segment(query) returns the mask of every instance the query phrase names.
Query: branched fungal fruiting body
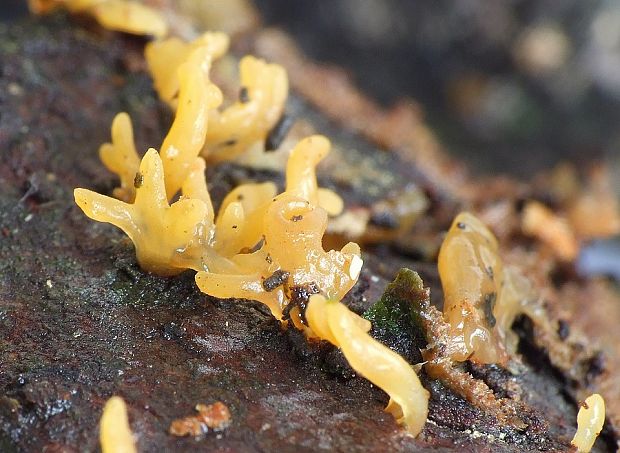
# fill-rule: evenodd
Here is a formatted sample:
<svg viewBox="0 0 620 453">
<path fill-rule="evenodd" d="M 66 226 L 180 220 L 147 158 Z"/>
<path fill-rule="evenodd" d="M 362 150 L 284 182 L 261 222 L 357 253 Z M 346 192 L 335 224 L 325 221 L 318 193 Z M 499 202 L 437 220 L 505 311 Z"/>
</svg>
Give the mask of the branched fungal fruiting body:
<svg viewBox="0 0 620 453">
<path fill-rule="evenodd" d="M 216 216 L 204 176 L 206 164 L 200 153 L 213 160 L 232 159 L 258 144 L 264 148 L 267 135 L 282 116 L 288 90 L 287 76 L 282 67 L 248 56 L 240 62 L 241 92 L 238 100 L 224 110 L 217 110 L 222 102 L 222 93 L 209 79 L 210 64 L 227 50 L 228 38 L 218 33 L 208 33 L 188 45 L 174 38 L 149 44 L 146 55 L 159 95 L 176 109 L 175 120 L 161 147 L 161 155 L 151 148 L 140 161 L 134 145 L 131 121 L 126 114 L 120 113 L 112 124 L 112 142 L 102 146 L 100 153 L 105 165 L 119 176 L 121 183 L 114 193 L 118 200 L 83 189 L 75 189 L 75 201 L 88 217 L 120 227 L 133 241 L 139 263 L 145 270 L 162 275 L 173 275 L 185 269 L 197 270 L 196 281 L 202 291 L 215 297 L 251 299 L 265 303 L 277 319 L 284 315 L 309 336 L 323 338 L 341 348 L 354 369 L 387 392 L 391 398 L 387 409 L 416 436 L 422 428 L 427 416 L 428 394 L 422 387 L 413 369 L 403 358 L 369 336 L 370 323 L 351 312 L 338 301 L 354 286 L 360 274 L 362 263 L 360 247 L 350 242 L 340 250 L 324 251 L 322 243 L 329 215 L 338 215 L 343 209 L 342 199 L 333 191 L 318 187 L 315 168 L 330 151 L 330 141 L 319 134 L 302 140 L 291 150 L 286 168 L 286 188 L 280 195 L 274 182 L 244 184 L 231 191 L 224 199 Z M 308 315 L 308 325 L 303 324 L 305 307 Z M 169 204 L 180 191 L 179 201 Z"/>
<path fill-rule="evenodd" d="M 150 149 L 143 158 L 139 171 L 143 176 L 143 185 L 136 190 L 135 202 L 130 204 L 84 189 L 75 189 L 76 202 L 86 215 L 95 220 L 110 223 L 122 229 L 130 238 L 135 245 L 138 261 L 145 270 L 161 275 L 174 275 L 184 270 L 173 265 L 173 258 L 178 251 L 184 249 L 200 232 L 199 228 L 208 211 L 204 201 L 197 199 L 183 199 L 169 205 L 165 191 L 163 166 L 159 155 L 156 150 Z"/>
</svg>

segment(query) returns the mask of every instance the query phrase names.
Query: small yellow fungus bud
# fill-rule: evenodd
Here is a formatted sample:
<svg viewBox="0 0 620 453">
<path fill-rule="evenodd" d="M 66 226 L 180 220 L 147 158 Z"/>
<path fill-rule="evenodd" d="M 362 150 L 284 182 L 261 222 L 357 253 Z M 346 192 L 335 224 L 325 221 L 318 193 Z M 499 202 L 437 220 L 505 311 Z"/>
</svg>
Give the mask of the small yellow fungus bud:
<svg viewBox="0 0 620 453">
<path fill-rule="evenodd" d="M 571 444 L 577 448 L 578 452 L 589 453 L 595 442 L 603 427 L 605 419 L 605 403 L 600 394 L 592 394 L 582 403 L 577 416 L 577 431 L 572 439 Z"/>
<path fill-rule="evenodd" d="M 152 41 L 145 46 L 145 57 L 159 97 L 173 107 L 176 107 L 176 100 L 180 86 L 177 70 L 188 58 L 191 53 L 199 48 L 205 48 L 206 53 L 210 56 L 212 61 L 219 59 L 227 52 L 229 44 L 229 36 L 219 32 L 207 32 L 188 44 L 177 37 L 173 37 L 163 40 Z"/>
<path fill-rule="evenodd" d="M 117 396 L 113 396 L 105 404 L 100 423 L 100 435 L 99 435 L 102 453 L 137 453 L 137 451 L 128 420 L 127 410 L 124 400 Z"/>
<path fill-rule="evenodd" d="M 116 198 L 128 202 L 132 202 L 135 196 L 135 182 L 140 164 L 140 159 L 135 147 L 131 119 L 127 113 L 122 112 L 116 115 L 113 121 L 111 129 L 112 135 L 112 143 L 106 143 L 101 145 L 99 153 L 102 161 L 107 168 L 118 175 L 120 179 L 120 187 L 114 189 L 113 193 Z"/>
<path fill-rule="evenodd" d="M 416 437 L 421 431 L 427 419 L 429 394 L 422 386 L 418 377 L 412 367 L 399 355 L 369 335 L 370 323 L 349 310 L 345 305 L 335 300 L 326 300 L 322 295 L 312 295 L 305 314 L 310 329 L 320 338 L 328 341 L 342 350 L 344 356 L 355 371 L 386 392 L 390 397 L 390 401 L 386 409 Z"/>
<path fill-rule="evenodd" d="M 276 124 L 282 115 L 288 94 L 288 80 L 286 72 L 279 64 L 269 64 L 262 60 L 251 56 L 244 56 L 240 62 L 240 80 L 244 95 L 244 99 L 239 99 L 223 111 L 215 110 L 210 111 L 209 118 L 211 126 L 207 134 L 206 145 L 206 154 L 210 160 L 220 161 L 233 159 L 241 153 L 249 149 L 254 143 L 265 140 L 269 132 Z"/>
<path fill-rule="evenodd" d="M 122 229 L 134 243 L 139 264 L 146 270 L 161 275 L 175 275 L 184 269 L 173 266 L 173 257 L 201 234 L 208 209 L 204 202 L 198 199 L 183 199 L 170 206 L 166 197 L 162 162 L 156 150 L 150 149 L 143 158 L 139 170 L 143 178 L 142 185 L 137 189 L 134 203 L 130 204 L 84 189 L 74 189 L 75 201 L 88 217 L 98 221 L 110 223 Z"/>
</svg>

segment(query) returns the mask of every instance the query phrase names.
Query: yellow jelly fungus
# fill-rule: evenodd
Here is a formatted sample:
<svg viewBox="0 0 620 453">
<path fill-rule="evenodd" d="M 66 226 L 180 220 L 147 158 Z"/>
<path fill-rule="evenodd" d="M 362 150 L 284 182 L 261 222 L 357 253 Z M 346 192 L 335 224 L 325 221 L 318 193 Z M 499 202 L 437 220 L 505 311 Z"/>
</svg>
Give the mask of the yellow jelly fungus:
<svg viewBox="0 0 620 453">
<path fill-rule="evenodd" d="M 315 205 L 318 205 L 325 209 L 330 215 L 335 216 L 341 213 L 343 209 L 343 201 L 337 194 L 328 189 L 318 188 L 316 176 L 316 166 L 326 157 L 330 150 L 330 142 L 325 136 L 316 135 L 307 138 L 299 142 L 297 146 L 292 150 L 286 168 L 286 192 L 304 199 Z"/>
<path fill-rule="evenodd" d="M 450 355 L 454 360 L 463 361 L 469 358 L 486 363 L 502 362 L 507 357 L 502 344 L 495 337 L 494 327 L 496 322 L 493 312 L 498 299 L 503 271 L 501 262 L 499 258 L 497 241 L 490 231 L 470 213 L 460 213 L 454 221 L 441 247 L 438 260 L 439 272 L 444 294 L 444 318 L 450 326 L 453 350 Z"/>
<path fill-rule="evenodd" d="M 605 403 L 600 394 L 592 394 L 582 403 L 577 416 L 577 430 L 571 442 L 571 444 L 577 448 L 578 452 L 590 452 L 595 442 L 603 427 L 605 419 Z"/>
<path fill-rule="evenodd" d="M 127 0 L 28 0 L 29 6 L 34 13 L 41 14 L 47 13 L 62 6 L 72 13 L 84 13 L 93 17 L 104 27 L 111 30 L 140 35 L 149 35 L 161 38 L 167 34 L 168 26 L 163 16 L 156 10 L 138 2 Z"/>
<path fill-rule="evenodd" d="M 484 363 L 506 363 L 507 357 L 505 339 L 516 315 L 523 310 L 525 282 L 513 271 L 508 272 L 504 269 L 499 253 L 497 240 L 484 224 L 473 215 L 465 212 L 458 215 L 454 221 L 440 249 L 438 262 L 439 272 L 444 294 L 444 319 L 449 324 L 451 340 L 447 354 L 451 359 L 458 361 L 473 360 Z"/>
<path fill-rule="evenodd" d="M 163 163 L 167 196 L 170 200 L 178 192 L 194 165 L 204 143 L 207 127 L 207 110 L 217 107 L 222 101 L 221 91 L 210 82 L 208 74 L 211 60 L 207 50 L 202 47 L 195 49 L 177 71 L 180 84 L 179 101 L 174 121 L 161 147 L 161 158 Z M 127 113 L 120 113 L 115 118 L 112 125 L 112 143 L 105 143 L 100 150 L 100 157 L 107 168 L 119 176 L 121 184 L 114 192 L 115 197 L 130 203 L 135 195 L 135 186 L 140 185 L 139 177 L 136 173 L 139 165 L 139 158 L 135 148 L 131 121 Z"/>
<path fill-rule="evenodd" d="M 118 175 L 120 179 L 120 187 L 114 189 L 113 193 L 116 198 L 128 202 L 132 202 L 135 196 L 135 186 L 141 185 L 141 177 L 138 173 L 140 163 L 140 159 L 135 147 L 131 119 L 127 113 L 122 112 L 116 115 L 113 121 L 111 129 L 112 137 L 112 143 L 106 143 L 101 146 L 99 152 L 101 160 L 108 169 Z"/>
<path fill-rule="evenodd" d="M 285 306 L 289 303 L 286 292 L 287 287 L 306 285 L 314 285 L 330 298 L 342 298 L 354 285 L 360 273 L 362 262 L 358 245 L 350 242 L 340 251 L 323 251 L 322 240 L 327 224 L 327 214 L 322 208 L 312 205 L 306 200 L 290 195 L 285 192 L 271 202 L 262 220 L 261 228 L 263 232 L 264 240 L 261 248 L 253 253 L 240 253 L 228 260 L 213 260 L 203 256 L 203 262 L 207 272 L 199 272 L 196 277 L 197 284 L 202 291 L 215 297 L 226 298 L 236 297 L 255 300 L 265 303 L 271 310 L 274 316 L 280 319 Z M 262 283 L 277 271 L 286 271 L 289 275 L 286 283 L 274 288 L 266 288 Z"/>
<path fill-rule="evenodd" d="M 124 401 L 119 397 L 113 396 L 105 404 L 100 423 L 100 441 L 102 453 L 137 453 L 137 451 L 128 420 L 127 409 Z"/>
<path fill-rule="evenodd" d="M 165 174 L 165 181 L 167 197 L 171 199 L 182 186 L 204 144 L 207 127 L 207 121 L 208 111 L 217 107 L 223 101 L 221 92 L 209 79 L 209 71 L 211 63 L 211 58 L 206 48 L 200 47 L 192 52 L 186 61 L 179 67 L 178 76 L 180 85 L 178 105 L 174 121 L 170 130 L 164 140 L 160 150 Z"/>
<path fill-rule="evenodd" d="M 317 186 L 315 167 L 329 150 L 329 141 L 321 136 L 312 136 L 301 141 L 291 153 L 287 167 L 286 190 L 278 196 L 275 184 L 269 182 L 240 185 L 224 198 L 219 213 L 215 216 L 204 175 L 205 161 L 197 156 L 187 167 L 180 200 L 170 206 L 164 188 L 167 175 L 160 155 L 153 149 L 146 153 L 134 178 L 135 201 L 131 204 L 82 189 L 76 189 L 75 198 L 81 209 L 91 218 L 116 225 L 124 231 L 134 243 L 139 263 L 146 270 L 163 275 L 173 275 L 188 267 L 199 271 L 197 281 L 202 291 L 214 296 L 253 299 L 266 303 L 278 319 L 291 298 L 287 288 L 302 285 L 313 285 L 329 297 L 342 298 L 356 282 L 362 266 L 359 245 L 349 243 L 340 251 L 324 251 L 322 242 L 327 223 L 327 212 L 320 206 L 322 189 Z M 262 283 L 276 271 L 287 271 L 288 279 L 276 288 L 266 289 Z M 129 140 L 131 134 L 125 134 L 106 148 L 109 152 L 102 155 L 122 156 L 114 150 L 127 148 L 119 145 Z M 130 130 L 128 118 L 122 116 L 114 123 L 113 132 Z M 334 212 L 343 204 L 335 193 L 328 207 Z M 120 169 L 125 159 L 120 159 L 113 168 Z"/>
<path fill-rule="evenodd" d="M 188 43 L 176 37 L 149 42 L 145 48 L 145 56 L 149 70 L 153 78 L 155 88 L 160 98 L 176 109 L 177 97 L 180 87 L 177 70 L 189 57 L 192 52 L 199 48 L 204 48 L 213 61 L 217 60 L 227 52 L 230 40 L 226 34 L 218 32 L 208 32 L 193 41 Z"/>
<path fill-rule="evenodd" d="M 243 184 L 232 191 L 224 198 L 213 229 L 209 231 L 210 239 L 201 241 L 214 248 L 207 250 L 211 258 L 205 258 L 200 247 L 188 247 L 178 259 L 184 261 L 187 267 L 191 267 L 197 270 L 204 270 L 206 262 L 210 262 L 212 268 L 215 257 L 211 252 L 216 251 L 218 257 L 232 258 L 236 254 L 252 249 L 259 243 L 264 234 L 263 225 L 263 218 L 277 194 L 277 187 L 271 182 L 255 184 Z M 317 186 L 316 177 L 316 165 L 328 154 L 330 146 L 329 140 L 322 136 L 314 136 L 301 140 L 290 153 L 286 173 L 286 186 L 285 195 L 298 197 L 307 201 L 312 205 L 316 203 L 333 215 L 338 214 L 342 208 L 343 203 L 339 196 L 331 191 Z M 202 199 L 212 211 L 212 207 L 203 177 L 198 175 L 192 187 L 202 187 L 198 190 L 205 195 L 192 195 L 187 187 L 183 186 L 183 193 L 185 197 Z"/>
<path fill-rule="evenodd" d="M 335 300 L 326 300 L 322 295 L 312 295 L 305 313 L 309 327 L 316 336 L 327 341 L 340 348 L 350 365 L 355 371 L 386 392 L 390 397 L 390 401 L 386 409 L 416 437 L 421 431 L 427 419 L 429 394 L 422 386 L 418 377 L 412 367 L 402 357 L 374 339 L 368 334 L 370 323 L 349 310 L 345 305 Z"/>
<path fill-rule="evenodd" d="M 216 110 L 210 111 L 209 120 L 212 126 L 207 133 L 206 146 L 206 153 L 209 159 L 217 161 L 234 159 L 238 155 L 248 149 L 257 142 L 264 141 L 269 132 L 276 124 L 282 115 L 288 94 L 288 80 L 286 72 L 280 65 L 267 63 L 252 56 L 244 56 L 240 62 L 240 82 L 243 95 L 231 105 L 222 111 Z"/>
<path fill-rule="evenodd" d="M 161 275 L 174 275 L 184 270 L 173 266 L 173 258 L 178 251 L 182 250 L 200 233 L 200 229 L 208 211 L 204 202 L 198 199 L 181 199 L 170 206 L 167 200 L 164 183 L 164 174 L 162 162 L 156 150 L 151 149 L 145 154 L 139 169 L 142 185 L 136 189 L 135 203 L 130 204 L 84 189 L 74 189 L 75 201 L 88 217 L 98 221 L 110 223 L 120 228 L 128 235 L 135 245 L 137 258 L 143 269 Z"/>
</svg>

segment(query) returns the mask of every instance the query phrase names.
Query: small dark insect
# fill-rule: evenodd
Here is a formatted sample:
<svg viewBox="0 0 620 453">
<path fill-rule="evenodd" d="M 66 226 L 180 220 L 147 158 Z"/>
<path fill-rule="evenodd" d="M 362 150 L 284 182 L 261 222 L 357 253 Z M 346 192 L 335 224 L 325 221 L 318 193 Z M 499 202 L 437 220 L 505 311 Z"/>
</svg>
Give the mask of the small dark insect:
<svg viewBox="0 0 620 453">
<path fill-rule="evenodd" d="M 493 313 L 493 310 L 496 303 L 497 295 L 495 292 L 485 294 L 484 299 L 484 308 L 483 306 L 485 316 L 488 324 L 491 328 L 495 326 L 496 322 L 496 319 Z"/>
<path fill-rule="evenodd" d="M 467 226 L 466 224 L 462 222 L 458 222 L 457 225 L 458 228 L 462 230 L 464 230 L 468 227 Z"/>
<path fill-rule="evenodd" d="M 277 149 L 285 138 L 295 121 L 293 117 L 288 116 L 287 114 L 283 114 L 282 116 L 269 133 L 266 139 L 265 146 L 265 151 L 273 151 Z"/>
<path fill-rule="evenodd" d="M 144 176 L 139 172 L 137 172 L 134 178 L 134 188 L 138 189 L 139 188 L 143 185 L 144 180 Z"/>
<path fill-rule="evenodd" d="M 303 219 L 303 215 L 295 215 L 291 217 L 291 221 L 296 222 L 297 222 Z"/>
<path fill-rule="evenodd" d="M 246 103 L 250 101 L 249 93 L 247 87 L 244 86 L 240 88 L 238 99 L 239 98 L 240 103 Z"/>
<path fill-rule="evenodd" d="M 284 284 L 288 279 L 290 275 L 290 272 L 281 269 L 275 271 L 272 275 L 268 277 L 263 280 L 262 285 L 266 292 L 270 292 L 274 290 L 278 287 Z"/>
<path fill-rule="evenodd" d="M 290 312 L 294 307 L 298 307 L 302 323 L 307 325 L 307 321 L 305 317 L 305 312 L 311 295 L 320 293 L 320 290 L 314 281 L 309 283 L 285 287 L 287 294 L 286 294 L 290 301 L 283 311 L 283 319 L 290 319 Z"/>
</svg>

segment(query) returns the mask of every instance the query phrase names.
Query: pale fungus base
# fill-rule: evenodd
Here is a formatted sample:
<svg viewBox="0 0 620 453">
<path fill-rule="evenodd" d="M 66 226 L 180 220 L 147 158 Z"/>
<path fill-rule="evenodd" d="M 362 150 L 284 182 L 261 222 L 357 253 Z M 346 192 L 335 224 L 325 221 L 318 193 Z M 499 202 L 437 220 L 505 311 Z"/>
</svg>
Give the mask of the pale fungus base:
<svg viewBox="0 0 620 453">
<path fill-rule="evenodd" d="M 100 423 L 100 433 L 99 435 L 102 453 L 137 453 L 134 439 L 129 424 L 126 405 L 122 398 L 113 395 L 105 404 Z"/>
<path fill-rule="evenodd" d="M 412 435 L 418 436 L 427 419 L 429 394 L 422 386 L 418 377 L 410 364 L 405 361 L 401 356 L 371 337 L 368 333 L 371 327 L 370 322 L 353 313 L 343 304 L 335 300 L 326 300 L 322 295 L 312 295 L 306 311 L 306 317 L 311 335 L 325 340 L 340 348 L 348 362 L 355 371 L 386 392 L 390 397 L 390 402 L 386 408 Z"/>
</svg>

